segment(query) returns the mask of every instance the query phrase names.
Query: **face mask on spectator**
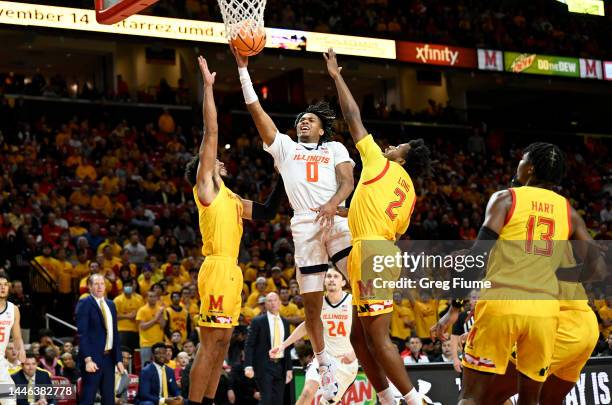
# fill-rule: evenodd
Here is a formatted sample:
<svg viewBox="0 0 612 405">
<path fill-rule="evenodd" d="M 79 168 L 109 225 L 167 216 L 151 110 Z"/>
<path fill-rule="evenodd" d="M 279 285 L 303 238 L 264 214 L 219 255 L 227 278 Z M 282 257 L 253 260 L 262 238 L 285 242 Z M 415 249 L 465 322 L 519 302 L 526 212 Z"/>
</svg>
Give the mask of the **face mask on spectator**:
<svg viewBox="0 0 612 405">
<path fill-rule="evenodd" d="M 123 290 L 124 290 L 124 293 L 129 294 L 131 294 L 133 291 L 133 287 L 131 286 L 125 286 Z"/>
</svg>

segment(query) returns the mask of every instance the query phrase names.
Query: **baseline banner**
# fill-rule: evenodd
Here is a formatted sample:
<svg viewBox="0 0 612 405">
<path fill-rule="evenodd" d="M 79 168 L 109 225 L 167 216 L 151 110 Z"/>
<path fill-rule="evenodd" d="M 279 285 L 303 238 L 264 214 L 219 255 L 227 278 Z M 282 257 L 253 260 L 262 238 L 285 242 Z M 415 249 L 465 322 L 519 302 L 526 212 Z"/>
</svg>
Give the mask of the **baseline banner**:
<svg viewBox="0 0 612 405">
<path fill-rule="evenodd" d="M 525 73 L 554 76 L 559 76 L 580 78 L 580 67 L 578 58 L 524 53 L 510 52 L 504 52 L 505 68 L 506 72 L 519 73 Z"/>
<path fill-rule="evenodd" d="M 413 63 L 453 67 L 476 68 L 478 65 L 476 51 L 475 49 L 466 48 L 443 45 L 397 41 L 397 59 L 401 61 Z"/>
<path fill-rule="evenodd" d="M 497 71 L 504 71 L 503 56 L 503 52 L 498 50 L 482 49 L 477 49 L 478 59 L 478 68 L 482 70 Z"/>
<path fill-rule="evenodd" d="M 612 80 L 612 61 L 604 61 L 603 64 L 604 76 L 605 80 Z"/>
<path fill-rule="evenodd" d="M 110 25 L 98 24 L 93 10 L 4 1 L 0 1 L 0 24 L 5 24 L 62 29 L 125 35 L 130 35 L 178 40 L 183 40 L 212 43 L 226 44 L 225 27 L 222 23 L 141 15 L 133 15 L 118 23 Z M 280 29 L 266 28 L 268 39 L 266 47 L 293 50 L 305 50 L 311 52 L 323 52 L 332 46 L 338 54 L 390 59 L 395 59 L 396 55 L 395 41 L 382 39 Z"/>
<path fill-rule="evenodd" d="M 431 364 L 411 365 L 406 368 L 415 386 L 427 404 L 436 405 L 451 405 L 456 404 L 461 386 L 460 374 L 456 373 L 450 363 L 429 363 Z M 583 370 L 576 385 L 566 397 L 565 404 L 573 405 L 611 404 L 612 400 L 611 390 L 612 386 L 612 357 L 601 357 L 599 358 L 591 358 Z M 376 394 L 364 373 L 360 371 L 355 382 L 346 393 L 342 400 L 342 405 L 372 405 L 376 403 Z M 304 385 L 304 371 L 294 370 L 294 383 L 296 398 L 300 395 Z"/>
<path fill-rule="evenodd" d="M 580 77 L 590 79 L 599 79 L 599 80 L 603 79 L 602 65 L 601 61 L 597 60 L 590 59 L 586 59 L 580 58 Z"/>
</svg>

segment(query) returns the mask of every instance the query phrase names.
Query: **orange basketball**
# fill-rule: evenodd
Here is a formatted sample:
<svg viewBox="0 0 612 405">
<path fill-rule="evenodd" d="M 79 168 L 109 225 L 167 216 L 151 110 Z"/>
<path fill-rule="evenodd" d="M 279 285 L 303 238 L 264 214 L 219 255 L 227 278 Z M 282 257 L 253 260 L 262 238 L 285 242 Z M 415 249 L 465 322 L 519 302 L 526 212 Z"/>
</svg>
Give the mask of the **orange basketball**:
<svg viewBox="0 0 612 405">
<path fill-rule="evenodd" d="M 253 56 L 262 51 L 266 43 L 266 37 L 265 30 L 261 27 L 254 29 L 248 23 L 248 19 L 242 22 L 243 27 L 238 30 L 236 38 L 231 40 L 231 43 L 242 56 Z"/>
</svg>

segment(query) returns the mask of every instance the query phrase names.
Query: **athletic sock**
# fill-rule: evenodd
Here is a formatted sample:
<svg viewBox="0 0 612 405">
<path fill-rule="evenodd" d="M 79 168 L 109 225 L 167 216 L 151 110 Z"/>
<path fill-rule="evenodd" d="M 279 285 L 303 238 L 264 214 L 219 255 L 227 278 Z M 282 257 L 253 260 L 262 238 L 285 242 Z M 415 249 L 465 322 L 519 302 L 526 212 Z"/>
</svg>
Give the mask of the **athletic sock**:
<svg viewBox="0 0 612 405">
<path fill-rule="evenodd" d="M 315 356 L 320 366 L 329 366 L 331 363 L 329 357 L 325 351 L 325 350 L 320 351 L 322 352 L 316 353 L 315 352 Z"/>
<path fill-rule="evenodd" d="M 407 404 L 408 405 L 422 405 L 422 400 L 420 395 L 414 387 L 412 387 L 414 388 L 403 397 Z"/>
<path fill-rule="evenodd" d="M 392 405 L 395 403 L 395 399 L 392 391 L 390 387 L 387 387 L 386 389 L 378 393 L 377 394 L 379 401 L 381 405 Z"/>
</svg>

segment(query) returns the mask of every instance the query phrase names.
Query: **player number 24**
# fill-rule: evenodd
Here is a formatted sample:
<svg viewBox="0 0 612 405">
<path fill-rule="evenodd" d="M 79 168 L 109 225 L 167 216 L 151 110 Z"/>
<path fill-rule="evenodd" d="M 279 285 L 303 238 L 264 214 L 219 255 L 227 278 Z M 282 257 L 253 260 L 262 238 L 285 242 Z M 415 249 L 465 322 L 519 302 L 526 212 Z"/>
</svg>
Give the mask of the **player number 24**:
<svg viewBox="0 0 612 405">
<path fill-rule="evenodd" d="M 333 321 L 327 321 L 327 322 L 329 326 L 329 334 L 331 337 L 342 336 L 346 336 L 346 331 L 343 320 L 337 323 L 337 324 Z"/>
</svg>

